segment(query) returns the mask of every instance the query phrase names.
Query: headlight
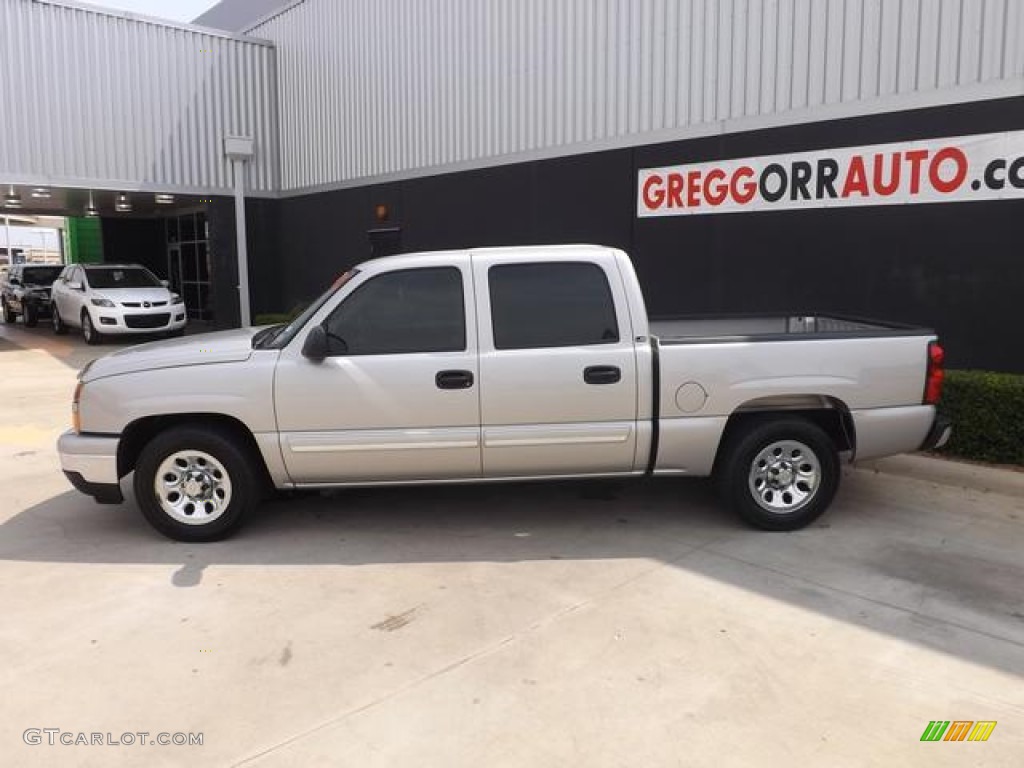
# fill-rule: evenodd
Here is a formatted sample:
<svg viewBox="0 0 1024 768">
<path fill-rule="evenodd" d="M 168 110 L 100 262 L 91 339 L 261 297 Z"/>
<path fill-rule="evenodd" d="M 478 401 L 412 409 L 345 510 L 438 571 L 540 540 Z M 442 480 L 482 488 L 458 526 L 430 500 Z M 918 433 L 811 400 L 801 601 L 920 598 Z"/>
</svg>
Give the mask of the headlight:
<svg viewBox="0 0 1024 768">
<path fill-rule="evenodd" d="M 171 305 L 180 305 L 184 304 L 184 299 L 180 295 L 176 294 L 171 294 Z"/>
<path fill-rule="evenodd" d="M 111 300 L 104 298 L 92 298 L 91 303 L 95 306 L 109 308 L 114 308 L 115 304 Z"/>
</svg>

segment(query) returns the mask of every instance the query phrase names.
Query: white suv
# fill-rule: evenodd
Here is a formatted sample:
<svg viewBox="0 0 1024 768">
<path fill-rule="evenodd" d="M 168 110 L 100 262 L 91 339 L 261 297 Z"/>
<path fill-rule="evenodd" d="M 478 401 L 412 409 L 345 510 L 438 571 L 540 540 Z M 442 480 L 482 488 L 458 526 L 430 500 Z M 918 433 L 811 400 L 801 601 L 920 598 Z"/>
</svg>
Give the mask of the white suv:
<svg viewBox="0 0 1024 768">
<path fill-rule="evenodd" d="M 54 331 L 58 334 L 66 333 L 69 327 L 80 327 L 87 344 L 100 344 L 106 335 L 155 334 L 182 335 L 187 321 L 187 313 L 183 299 L 169 290 L 166 282 L 160 280 L 141 265 L 68 265 L 52 287 L 52 315 Z"/>
</svg>

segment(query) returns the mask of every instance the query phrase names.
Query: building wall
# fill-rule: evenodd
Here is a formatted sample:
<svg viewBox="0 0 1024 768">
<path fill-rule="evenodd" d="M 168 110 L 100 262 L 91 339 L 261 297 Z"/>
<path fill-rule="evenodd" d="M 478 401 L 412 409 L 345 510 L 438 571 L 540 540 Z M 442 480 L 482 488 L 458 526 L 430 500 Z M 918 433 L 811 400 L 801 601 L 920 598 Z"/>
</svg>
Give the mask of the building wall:
<svg viewBox="0 0 1024 768">
<path fill-rule="evenodd" d="M 279 201 L 249 197 L 246 202 L 246 218 L 251 314 L 286 312 L 295 304 L 284 288 L 285 274 L 299 267 L 291 257 L 292 249 L 280 238 Z M 210 229 L 210 255 L 213 326 L 220 328 L 238 327 L 240 320 L 234 199 L 227 197 L 215 197 L 207 207 Z M 321 254 L 333 248 L 329 239 L 317 252 Z"/>
<path fill-rule="evenodd" d="M 100 219 L 94 218 L 80 218 L 70 217 L 66 219 L 64 232 L 65 244 L 65 255 L 68 263 L 98 263 L 103 261 L 103 236 Z"/>
<path fill-rule="evenodd" d="M 103 257 L 101 261 L 114 264 L 139 264 L 147 268 L 161 279 L 168 279 L 168 267 L 166 243 L 164 235 L 164 220 L 159 218 L 135 218 L 127 219 L 107 218 L 102 220 Z M 100 221 L 95 218 L 89 221 Z"/>
<path fill-rule="evenodd" d="M 548 156 L 759 128 L 773 122 L 799 123 L 859 112 L 882 111 L 993 96 L 992 86 L 1002 84 L 1003 95 L 1021 92 L 1024 73 L 1024 4 L 1016 0 L 415 0 L 301 0 L 249 30 L 277 44 L 281 100 L 282 188 L 285 193 L 375 182 L 390 176 L 522 160 L 522 155 Z"/>
<path fill-rule="evenodd" d="M 1021 346 L 1008 343 L 1019 323 L 1020 296 L 1024 296 L 1024 270 L 1020 270 L 1020 221 L 1024 214 L 1024 200 L 796 210 L 646 219 L 636 218 L 637 171 L 677 163 L 1024 129 L 1024 97 L 793 126 L 515 164 L 295 197 L 279 201 L 281 242 L 280 307 L 288 307 L 317 295 L 341 272 L 370 256 L 370 230 L 383 225 L 373 217 L 378 203 L 390 207 L 388 226 L 401 228 L 401 249 L 409 251 L 496 245 L 592 242 L 627 249 L 635 262 L 652 315 L 764 312 L 837 312 L 926 325 L 942 334 L 950 365 L 1024 372 Z"/>
<path fill-rule="evenodd" d="M 276 191 L 276 83 L 273 45 L 71 3 L 48 0 L 0 0 L 0 183 L 211 194 L 232 189 L 231 164 L 223 157 L 222 138 L 230 133 L 254 136 L 257 154 L 250 166 L 249 187 L 258 194 Z"/>
</svg>

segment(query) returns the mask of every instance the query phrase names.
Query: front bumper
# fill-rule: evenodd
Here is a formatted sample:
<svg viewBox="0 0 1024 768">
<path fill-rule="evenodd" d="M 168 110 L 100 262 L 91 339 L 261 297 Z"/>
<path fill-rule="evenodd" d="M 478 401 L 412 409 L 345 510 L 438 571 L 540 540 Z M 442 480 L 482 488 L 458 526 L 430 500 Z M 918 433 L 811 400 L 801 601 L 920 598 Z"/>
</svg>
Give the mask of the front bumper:
<svg viewBox="0 0 1024 768">
<path fill-rule="evenodd" d="M 184 329 L 187 323 L 187 312 L 184 304 L 153 307 L 99 307 L 93 306 L 89 308 L 95 329 L 104 335 L 123 334 L 136 334 L 140 335 L 172 332 Z"/>
<path fill-rule="evenodd" d="M 120 486 L 117 463 L 118 437 L 81 435 L 69 430 L 59 438 L 57 447 L 62 469 L 71 484 L 79 491 L 93 497 L 100 504 L 117 504 L 124 501 Z"/>
</svg>

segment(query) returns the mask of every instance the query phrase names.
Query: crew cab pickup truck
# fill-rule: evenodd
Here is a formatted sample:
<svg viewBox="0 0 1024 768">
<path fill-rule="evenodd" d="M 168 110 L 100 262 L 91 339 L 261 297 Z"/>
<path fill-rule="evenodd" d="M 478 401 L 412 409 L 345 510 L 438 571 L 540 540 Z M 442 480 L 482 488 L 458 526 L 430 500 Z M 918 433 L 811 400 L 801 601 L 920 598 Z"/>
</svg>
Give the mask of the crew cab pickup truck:
<svg viewBox="0 0 1024 768">
<path fill-rule="evenodd" d="M 369 261 L 347 273 L 288 326 L 250 328 L 128 348 L 97 360 L 81 372 L 73 403 L 74 428 L 58 440 L 62 468 L 73 485 L 100 502 L 122 503 L 121 479 L 134 472 L 135 499 L 149 522 L 168 537 L 190 541 L 218 540 L 236 529 L 267 489 L 666 475 L 715 476 L 725 500 L 749 524 L 772 531 L 805 527 L 828 507 L 838 487 L 841 459 L 865 459 L 936 446 L 949 438 L 950 428 L 935 416 L 942 380 L 942 352 L 932 331 L 884 323 L 819 316 L 696 318 L 649 322 L 637 277 L 626 253 L 598 246 L 553 246 L 412 254 Z"/>
</svg>

